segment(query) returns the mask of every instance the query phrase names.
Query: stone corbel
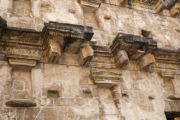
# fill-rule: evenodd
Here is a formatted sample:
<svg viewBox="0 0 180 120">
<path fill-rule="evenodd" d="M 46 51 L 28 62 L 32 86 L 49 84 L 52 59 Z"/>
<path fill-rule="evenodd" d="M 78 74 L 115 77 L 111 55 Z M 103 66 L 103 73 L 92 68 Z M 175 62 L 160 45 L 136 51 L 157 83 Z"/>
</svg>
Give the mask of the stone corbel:
<svg viewBox="0 0 180 120">
<path fill-rule="evenodd" d="M 115 63 L 116 61 L 117 66 L 122 67 L 128 64 L 129 60 L 142 60 L 143 63 L 141 63 L 143 68 L 150 65 L 151 64 L 155 62 L 154 56 L 150 54 L 153 50 L 157 48 L 157 43 L 152 39 L 129 34 L 119 33 L 116 37 L 111 46 L 112 47 L 110 47 L 115 58 Z M 148 58 L 152 58 L 151 59 L 147 60 Z"/>
<path fill-rule="evenodd" d="M 161 12 L 161 11 L 164 7 L 164 6 L 161 2 L 161 0 L 157 1 L 159 2 L 154 6 L 154 10 L 156 14 L 157 13 Z"/>
<path fill-rule="evenodd" d="M 94 33 L 93 32 L 91 27 L 84 26 L 78 25 L 61 23 L 53 22 L 48 22 L 50 23 L 45 23 L 45 25 L 43 29 L 43 33 L 44 45 L 43 44 L 44 52 L 43 57 L 45 61 L 45 62 L 58 63 L 59 57 L 64 53 L 74 54 L 78 54 L 80 50 L 81 46 L 84 42 L 86 42 L 90 41 Z M 86 49 L 90 48 L 91 47 L 86 47 Z M 81 49 L 84 51 L 85 51 L 85 49 Z"/>
<path fill-rule="evenodd" d="M 80 50 L 80 54 L 79 52 L 80 56 L 79 59 L 80 57 L 80 64 L 86 66 L 87 66 L 91 63 L 90 62 L 94 55 L 94 51 L 91 45 L 89 44 L 91 43 L 84 43 L 83 45 L 82 43 L 82 48 Z"/>
<path fill-rule="evenodd" d="M 157 74 L 158 72 L 160 76 L 165 80 L 173 80 L 178 73 L 179 75 L 179 72 L 177 71 L 179 63 L 180 55 L 180 51 L 178 50 L 171 50 L 159 48 L 157 49 L 155 49 L 157 50 L 152 53 L 154 54 L 156 61 L 156 68 Z M 172 69 L 169 69 L 170 68 Z"/>
<path fill-rule="evenodd" d="M 101 3 L 101 1 L 99 0 L 79 0 L 79 3 L 85 7 L 90 7 L 96 9 L 100 7 Z"/>
<path fill-rule="evenodd" d="M 170 12 L 171 16 L 175 16 L 179 14 L 180 12 L 180 3 L 176 3 L 170 10 Z"/>
<path fill-rule="evenodd" d="M 5 28 L 6 30 L 7 25 L 7 21 L 5 20 L 0 16 L 0 59 L 4 59 L 5 57 L 4 43 L 1 39 L 3 35 Z"/>
<path fill-rule="evenodd" d="M 128 64 L 129 62 L 129 58 L 127 52 L 124 50 L 119 50 L 115 56 L 114 59 L 115 57 L 115 61 L 118 67 L 122 67 Z"/>
<path fill-rule="evenodd" d="M 61 55 L 61 48 L 60 44 L 59 44 L 55 41 L 51 39 L 50 38 L 49 43 L 46 53 L 45 51 L 44 54 L 46 60 L 44 60 L 50 63 L 58 63 L 58 61 Z"/>
<path fill-rule="evenodd" d="M 139 62 L 142 69 L 145 69 L 154 64 L 155 64 L 155 58 L 153 54 L 149 53 L 145 54 L 140 60 L 140 62 Z"/>
</svg>

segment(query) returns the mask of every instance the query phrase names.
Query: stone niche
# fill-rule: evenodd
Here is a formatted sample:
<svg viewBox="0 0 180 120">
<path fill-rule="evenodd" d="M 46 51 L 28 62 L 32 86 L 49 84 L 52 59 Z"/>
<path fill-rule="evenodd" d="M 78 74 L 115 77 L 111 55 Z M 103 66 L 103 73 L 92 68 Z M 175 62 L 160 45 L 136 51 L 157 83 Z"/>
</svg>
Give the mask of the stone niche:
<svg viewBox="0 0 180 120">
<path fill-rule="evenodd" d="M 97 28 L 99 27 L 97 19 L 97 11 L 101 4 L 100 0 L 79 0 L 79 3 L 82 5 L 84 17 L 85 17 L 84 20 L 84 24 L 89 25 L 87 26 L 92 26 L 93 28 Z"/>
<path fill-rule="evenodd" d="M 10 98 L 6 103 L 7 106 L 14 107 L 31 107 L 36 106 L 36 103 L 33 101 L 32 96 L 32 86 L 31 82 L 32 84 L 31 77 L 31 68 L 23 66 L 16 66 L 12 68 L 12 84 L 10 94 Z"/>
<path fill-rule="evenodd" d="M 32 11 L 31 10 L 31 0 L 13 0 L 13 4 L 12 2 L 13 5 L 12 6 L 13 10 L 12 8 L 13 12 L 13 15 L 20 16 L 29 17 Z"/>
</svg>

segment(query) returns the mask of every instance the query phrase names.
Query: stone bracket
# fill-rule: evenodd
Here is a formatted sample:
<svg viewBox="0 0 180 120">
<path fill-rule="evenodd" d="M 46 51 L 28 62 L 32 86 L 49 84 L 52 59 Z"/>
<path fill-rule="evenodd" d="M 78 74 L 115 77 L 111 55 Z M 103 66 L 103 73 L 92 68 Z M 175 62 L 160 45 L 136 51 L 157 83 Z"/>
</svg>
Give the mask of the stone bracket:
<svg viewBox="0 0 180 120">
<path fill-rule="evenodd" d="M 179 14 L 180 12 L 180 3 L 176 3 L 170 10 L 170 12 L 171 16 L 175 16 Z"/>
<path fill-rule="evenodd" d="M 124 65 L 126 65 L 128 63 L 129 59 L 132 60 L 139 60 L 141 59 L 144 63 L 144 65 L 142 65 L 143 68 L 149 65 L 150 64 L 155 62 L 155 60 L 153 56 L 148 54 L 149 53 L 153 53 L 151 52 L 157 48 L 157 43 L 151 38 L 142 37 L 135 35 L 130 34 L 118 33 L 118 34 L 114 40 L 111 46 L 110 47 L 114 56 L 115 56 L 115 60 L 117 65 L 121 67 Z M 151 61 L 148 60 L 150 59 L 146 59 L 146 57 L 150 58 L 148 57 L 151 56 Z M 147 54 L 149 55 L 145 55 Z"/>
<path fill-rule="evenodd" d="M 91 63 L 90 62 L 94 55 L 94 51 L 91 45 L 89 44 L 91 43 L 84 43 L 86 44 L 82 44 L 82 48 L 80 50 L 80 54 L 79 52 L 80 56 L 79 58 L 81 59 L 79 60 L 81 65 L 87 66 Z"/>
<path fill-rule="evenodd" d="M 50 23 L 45 23 L 45 25 L 43 29 L 43 34 L 44 44 L 43 46 L 45 50 L 44 55 L 44 56 L 46 60 L 45 61 L 53 63 L 57 63 L 59 58 L 61 55 L 61 53 L 65 52 L 73 54 L 77 54 L 80 50 L 81 43 L 82 44 L 87 41 L 90 41 L 94 33 L 93 32 L 92 27 L 78 25 L 61 23 L 53 22 L 48 22 Z"/>
</svg>

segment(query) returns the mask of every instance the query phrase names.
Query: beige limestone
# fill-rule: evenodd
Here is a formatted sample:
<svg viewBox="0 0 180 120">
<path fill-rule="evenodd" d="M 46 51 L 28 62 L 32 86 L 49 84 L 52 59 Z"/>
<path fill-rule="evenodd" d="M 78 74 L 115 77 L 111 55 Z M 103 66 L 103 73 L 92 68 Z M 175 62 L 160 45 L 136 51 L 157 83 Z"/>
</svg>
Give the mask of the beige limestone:
<svg viewBox="0 0 180 120">
<path fill-rule="evenodd" d="M 8 60 L 0 60 L 0 120 L 166 120 L 165 112 L 172 112 L 175 108 L 179 113 L 180 104 L 176 100 L 168 99 L 169 95 L 179 100 L 180 96 L 180 89 L 179 60 L 178 55 L 164 57 L 167 59 L 161 61 L 161 56 L 154 57 L 151 53 L 144 55 L 144 51 L 140 53 L 143 62 L 137 63 L 137 61 L 129 60 L 128 55 L 125 51 L 118 53 L 119 63 L 129 62 L 124 68 L 120 67 L 116 67 L 114 58 L 109 49 L 107 50 L 96 50 L 89 44 L 86 46 L 81 46 L 78 42 L 77 45 L 80 53 L 74 54 L 74 50 L 72 46 L 68 46 L 66 53 L 62 53 L 61 43 L 54 41 L 50 41 L 50 51 L 52 56 L 58 56 L 55 63 L 48 63 L 40 62 L 40 57 L 43 54 L 33 49 L 28 49 L 6 48 L 8 53 L 10 54 Z M 158 48 L 172 49 L 175 50 L 179 49 L 180 43 L 180 19 L 153 14 L 142 8 L 140 10 L 114 6 L 117 4 L 125 4 L 126 0 L 112 0 L 99 4 L 86 4 L 90 2 L 80 2 L 76 0 L 0 0 L 0 15 L 7 20 L 8 26 L 12 27 L 29 28 L 41 31 L 43 27 L 44 22 L 54 21 L 62 23 L 69 23 L 81 25 L 91 25 L 94 29 L 94 34 L 92 41 L 97 42 L 97 45 L 109 47 L 117 34 L 119 32 L 127 33 L 142 36 L 141 31 L 144 30 L 150 31 L 152 37 L 157 42 Z M 14 107 L 7 107 L 6 102 L 13 99 L 23 99 L 27 99 L 36 103 L 36 107 L 26 107 L 22 108 Z M 96 80 L 90 77 L 94 69 L 99 72 L 97 77 L 105 77 L 100 82 L 108 84 L 99 86 Z M 139 64 L 144 68 L 152 63 L 156 65 L 154 72 L 143 71 L 140 67 Z M 29 60 L 11 59 L 11 54 L 30 56 Z M 80 59 L 85 59 L 91 57 L 91 65 L 84 66 L 80 66 Z M 158 3 L 155 9 L 156 12 L 161 12 L 162 6 Z M 179 13 L 173 7 L 170 11 L 172 15 Z M 29 66 L 26 68 L 18 68 L 19 65 Z M 169 11 L 163 11 L 165 15 L 169 15 Z M 38 61 L 31 60 L 33 55 Z M 171 104 L 176 105 L 171 109 Z M 160 63 L 163 61 L 169 61 L 166 63 Z M 58 37 L 53 40 L 62 39 Z M 157 71 L 161 68 L 161 72 Z M 45 56 L 49 55 L 45 53 Z M 172 58 L 172 60 L 167 60 Z M 174 119 L 178 120 L 179 118 Z"/>
</svg>

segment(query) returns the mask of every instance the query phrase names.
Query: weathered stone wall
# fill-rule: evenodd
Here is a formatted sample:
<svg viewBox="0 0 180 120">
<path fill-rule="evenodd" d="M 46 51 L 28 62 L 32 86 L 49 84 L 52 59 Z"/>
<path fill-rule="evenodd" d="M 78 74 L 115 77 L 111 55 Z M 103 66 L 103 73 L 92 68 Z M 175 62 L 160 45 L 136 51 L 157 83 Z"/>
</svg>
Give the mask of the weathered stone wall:
<svg viewBox="0 0 180 120">
<path fill-rule="evenodd" d="M 114 63 L 114 60 L 102 60 L 110 63 L 104 65 L 103 70 L 111 71 L 113 74 L 120 72 L 122 78 L 118 86 L 109 88 L 97 86 L 91 76 L 92 69 L 98 69 L 98 66 L 90 67 L 86 67 L 78 65 L 78 55 L 70 54 L 66 54 L 63 58 L 59 58 L 62 64 L 57 64 L 39 63 L 30 70 L 25 71 L 24 68 L 15 69 L 10 66 L 6 60 L 0 61 L 0 120 L 166 120 L 165 111 L 167 110 L 175 109 L 179 112 L 180 104 L 179 100 L 175 100 L 173 108 L 167 102 L 172 96 L 178 99 L 180 98 L 180 82 L 179 65 L 174 66 L 170 63 L 161 66 L 162 69 L 171 69 L 177 72 L 169 79 L 164 78 L 156 72 L 149 72 L 141 70 L 137 64 L 131 61 L 125 68 L 108 68 L 111 61 Z M 180 19 L 150 13 L 138 10 L 120 7 L 102 3 L 99 8 L 92 8 L 83 5 L 74 0 L 0 0 L 0 15 L 7 20 L 8 27 L 29 28 L 41 31 L 44 25 L 44 22 L 54 21 L 62 23 L 68 23 L 92 26 L 94 29 L 94 35 L 91 41 L 96 41 L 98 46 L 110 46 L 112 43 L 118 32 L 128 33 L 142 36 L 142 30 L 150 31 L 150 36 L 156 41 L 159 48 L 178 50 L 180 45 Z M 36 103 L 37 107 L 7 107 L 5 102 L 11 98 L 16 99 L 20 96 L 22 98 L 27 98 L 31 97 Z M 97 61 L 102 59 L 98 58 Z"/>
</svg>

